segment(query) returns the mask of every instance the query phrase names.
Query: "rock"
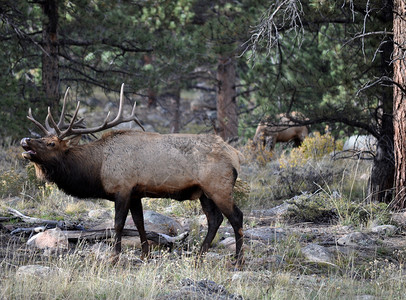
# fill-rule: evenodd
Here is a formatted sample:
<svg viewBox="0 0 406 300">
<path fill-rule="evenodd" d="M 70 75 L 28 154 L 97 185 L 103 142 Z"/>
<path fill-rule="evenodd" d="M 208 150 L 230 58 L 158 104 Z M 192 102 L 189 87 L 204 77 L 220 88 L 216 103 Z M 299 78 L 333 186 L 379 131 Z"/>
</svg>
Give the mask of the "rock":
<svg viewBox="0 0 406 300">
<path fill-rule="evenodd" d="M 219 245 L 226 248 L 230 249 L 235 250 L 235 238 L 233 237 L 228 237 L 219 242 Z"/>
<path fill-rule="evenodd" d="M 398 229 L 396 226 L 392 225 L 378 225 L 380 226 L 376 226 L 372 228 L 371 227 L 371 232 L 376 233 L 377 233 L 380 235 L 390 236 L 394 235 L 397 231 Z"/>
<path fill-rule="evenodd" d="M 213 252 L 206 252 L 204 255 L 204 259 L 210 261 L 220 261 L 224 256 L 220 254 Z"/>
<path fill-rule="evenodd" d="M 182 227 L 184 231 L 191 231 L 194 229 L 200 228 L 206 226 L 207 226 L 207 217 L 204 215 L 200 215 L 195 217 L 189 218 L 179 218 L 178 221 L 179 223 Z"/>
<path fill-rule="evenodd" d="M 332 264 L 333 259 L 332 255 L 327 248 L 324 247 L 317 244 L 311 243 L 301 249 L 301 252 L 305 257 L 308 261 L 314 262 L 318 262 Z"/>
<path fill-rule="evenodd" d="M 179 299 L 203 299 L 234 300 L 242 300 L 243 296 L 230 294 L 223 285 L 219 285 L 213 281 L 206 279 L 197 281 L 187 278 L 180 281 L 183 286 L 180 290 L 169 295 L 165 295 L 164 297 L 160 297 L 159 299 L 172 299 L 170 300 Z"/>
<path fill-rule="evenodd" d="M 34 246 L 41 249 L 68 249 L 69 244 L 67 236 L 58 228 L 53 228 L 55 229 L 50 229 L 39 233 L 30 238 L 27 242 L 27 245 L 32 246 Z"/>
<path fill-rule="evenodd" d="M 343 151 L 352 151 L 355 153 L 371 153 L 371 154 L 376 152 L 376 148 L 377 142 L 376 138 L 371 135 L 353 135 L 345 142 L 343 147 Z"/>
<path fill-rule="evenodd" d="M 253 239 L 260 240 L 268 244 L 274 241 L 278 241 L 285 238 L 286 235 L 283 229 L 279 228 L 263 227 L 259 227 L 261 228 L 255 228 L 249 229 L 244 232 L 244 236 L 248 238 Z"/>
<path fill-rule="evenodd" d="M 148 211 L 144 211 L 144 217 L 145 229 L 148 231 L 153 231 L 170 235 L 175 236 L 185 231 L 179 222 L 172 218 L 155 212 L 150 210 L 146 210 Z"/>
<path fill-rule="evenodd" d="M 376 297 L 372 295 L 359 295 L 355 297 L 355 300 L 375 300 L 382 299 L 377 297 Z"/>
<path fill-rule="evenodd" d="M 392 219 L 397 225 L 402 227 L 406 227 L 406 212 L 402 212 L 398 213 L 393 213 L 392 215 Z"/>
<path fill-rule="evenodd" d="M 144 212 L 144 223 L 146 231 L 152 231 L 173 236 L 179 235 L 179 234 L 184 232 L 184 228 L 178 221 L 173 218 L 157 213 L 153 211 L 148 210 Z M 114 223 L 112 219 L 109 220 L 91 229 L 99 229 L 114 228 Z M 129 215 L 126 220 L 125 227 L 127 229 L 136 229 L 136 227 L 131 216 Z"/>
<path fill-rule="evenodd" d="M 356 232 L 345 235 L 337 240 L 337 244 L 343 246 L 370 246 L 375 244 L 375 241 L 370 238 L 369 237 L 369 236 L 363 233 L 359 232 Z"/>
<path fill-rule="evenodd" d="M 272 208 L 270 209 L 256 210 L 252 210 L 252 215 L 258 217 L 267 217 L 280 216 L 287 212 L 290 205 L 291 204 L 285 203 L 284 203 L 280 205 Z"/>
<path fill-rule="evenodd" d="M 34 276 L 44 278 L 56 275 L 57 275 L 62 271 L 58 268 L 53 268 L 45 266 L 37 265 L 27 265 L 25 266 L 21 266 L 17 269 L 16 274 L 17 277 L 30 276 Z"/>
<path fill-rule="evenodd" d="M 93 219 L 112 219 L 112 212 L 109 210 L 99 209 L 95 209 L 97 210 L 93 210 L 89 211 L 88 216 Z"/>
<path fill-rule="evenodd" d="M 284 258 L 282 256 L 276 255 L 269 255 L 271 256 L 266 256 L 258 258 L 252 259 L 249 263 L 250 266 L 255 266 L 255 268 L 266 269 L 275 268 L 279 268 L 283 265 L 285 264 Z"/>
</svg>

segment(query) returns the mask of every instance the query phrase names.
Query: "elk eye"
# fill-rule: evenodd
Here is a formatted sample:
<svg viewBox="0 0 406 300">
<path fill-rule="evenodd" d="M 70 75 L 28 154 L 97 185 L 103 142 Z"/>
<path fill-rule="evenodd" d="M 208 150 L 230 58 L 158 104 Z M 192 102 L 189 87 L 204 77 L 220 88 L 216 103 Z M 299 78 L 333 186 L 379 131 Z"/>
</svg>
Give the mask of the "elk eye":
<svg viewBox="0 0 406 300">
<path fill-rule="evenodd" d="M 55 143 L 53 142 L 51 142 L 47 144 L 47 146 L 54 147 L 55 145 Z"/>
</svg>

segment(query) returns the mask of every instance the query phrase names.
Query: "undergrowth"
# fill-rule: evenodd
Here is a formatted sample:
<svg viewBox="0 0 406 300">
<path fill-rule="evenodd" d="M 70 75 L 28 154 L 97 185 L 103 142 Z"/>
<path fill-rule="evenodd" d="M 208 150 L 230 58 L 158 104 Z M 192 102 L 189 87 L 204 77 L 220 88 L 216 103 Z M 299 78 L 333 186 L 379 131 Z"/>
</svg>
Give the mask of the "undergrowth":
<svg viewBox="0 0 406 300">
<path fill-rule="evenodd" d="M 405 255 L 403 250 L 393 251 L 382 249 L 367 257 L 360 257 L 353 253 L 337 253 L 331 265 L 322 265 L 306 261 L 301 251 L 304 237 L 294 233 L 288 233 L 286 237 L 266 245 L 251 240 L 245 252 L 247 262 L 243 271 L 237 272 L 229 267 L 230 249 L 215 248 L 200 264 L 196 264 L 196 252 L 202 240 L 201 208 L 198 201 L 188 201 L 180 202 L 167 199 L 143 199 L 144 209 L 150 209 L 179 218 L 190 219 L 191 253 L 182 248 L 172 252 L 159 251 L 159 256 L 141 263 L 133 257 L 139 257 L 139 249 L 126 248 L 123 261 L 117 265 L 88 254 L 79 247 L 74 251 L 46 257 L 32 254 L 32 249 L 10 247 L 0 258 L 0 299 L 117 299 L 172 299 L 173 291 L 182 289 L 182 280 L 189 279 L 197 281 L 207 279 L 223 286 L 233 295 L 239 295 L 246 299 L 355 299 L 366 295 L 381 299 L 400 299 L 406 294 L 404 271 Z M 262 155 L 261 159 L 248 159 L 242 167 L 234 198 L 247 217 L 253 209 L 269 209 L 285 201 L 291 205 L 281 225 L 288 227 L 291 222 L 332 223 L 360 228 L 389 222 L 389 212 L 386 205 L 367 202 L 366 186 L 371 166 L 370 161 L 354 160 L 335 160 L 326 144 L 321 143 L 324 152 L 314 150 L 313 146 L 318 145 L 317 138 L 304 143 L 305 147 L 288 151 L 280 148 L 270 155 Z M 105 200 L 87 201 L 75 199 L 64 194 L 53 185 L 38 182 L 35 178 L 32 167 L 16 156 L 7 155 L 0 178 L 0 195 L 3 199 L 0 210 L 6 216 L 8 207 L 13 207 L 33 217 L 79 221 L 86 219 L 89 211 L 93 209 L 113 210 L 113 204 Z M 45 277 L 19 276 L 16 272 L 18 265 L 38 264 L 49 267 L 57 272 Z M 22 260 L 18 257 L 23 251 L 29 255 Z M 302 157 L 298 153 L 316 153 Z M 2 149 L 0 153 L 9 153 L 7 149 Z M 222 227 L 230 225 L 225 220 Z M 221 239 L 217 235 L 215 245 Z"/>
</svg>

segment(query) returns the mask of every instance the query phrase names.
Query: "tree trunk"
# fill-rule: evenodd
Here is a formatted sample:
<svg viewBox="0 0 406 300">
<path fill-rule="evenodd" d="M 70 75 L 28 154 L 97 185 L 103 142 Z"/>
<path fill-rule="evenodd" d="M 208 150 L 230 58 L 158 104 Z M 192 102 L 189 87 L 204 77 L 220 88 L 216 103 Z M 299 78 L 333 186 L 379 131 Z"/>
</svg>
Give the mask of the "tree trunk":
<svg viewBox="0 0 406 300">
<path fill-rule="evenodd" d="M 48 105 L 54 113 L 58 111 L 59 93 L 58 91 L 60 82 L 59 74 L 58 55 L 58 43 L 57 39 L 58 19 L 58 13 L 57 0 L 46 0 L 41 2 L 40 1 L 45 16 L 43 20 L 42 45 L 44 50 L 42 54 L 42 83 L 43 89 L 46 99 Z"/>
<path fill-rule="evenodd" d="M 393 120 L 392 116 L 393 110 L 393 93 L 391 89 L 386 86 L 381 86 L 381 97 L 379 105 L 379 109 L 377 118 L 378 126 L 378 138 L 377 151 L 372 168 L 369 189 L 369 193 L 371 200 L 375 201 L 388 203 L 392 201 L 393 193 L 395 166 L 394 161 L 393 134 Z M 380 45 L 381 69 L 382 76 L 389 78 L 393 78 L 393 68 L 391 63 L 393 50 L 393 41 L 388 40 Z M 385 5 L 380 14 L 380 19 L 388 24 L 393 24 L 393 3 L 385 1 Z"/>
<path fill-rule="evenodd" d="M 394 72 L 393 81 L 394 79 L 393 99 L 394 105 L 393 104 L 394 141 L 395 171 L 395 186 L 396 190 L 395 199 L 392 206 L 396 209 L 404 209 L 406 206 L 406 137 L 406 97 L 405 93 L 406 83 L 406 65 L 405 61 L 406 49 L 406 3 L 402 0 L 394 0 L 394 19 L 393 23 L 394 41 L 394 47 L 393 60 Z"/>
<path fill-rule="evenodd" d="M 393 156 L 393 131 L 392 116 L 385 113 L 382 118 L 380 129 L 380 135 L 378 140 L 376 156 L 375 156 L 371 173 L 369 188 L 369 194 L 372 201 L 384 202 L 388 203 L 391 202 L 393 194 L 394 178 L 395 166 Z"/>
<path fill-rule="evenodd" d="M 219 59 L 217 71 L 218 88 L 217 91 L 217 109 L 218 131 L 219 135 L 226 141 L 238 137 L 238 121 L 236 97 L 235 85 L 236 75 L 234 60 L 231 58 L 225 58 L 223 57 Z"/>
<path fill-rule="evenodd" d="M 171 121 L 170 130 L 171 133 L 179 133 L 180 129 L 180 89 L 175 89 L 171 95 L 171 105 L 172 109 L 171 109 L 173 117 Z"/>
<path fill-rule="evenodd" d="M 157 105 L 157 97 L 155 89 L 153 87 L 149 86 L 147 91 L 148 95 L 148 100 L 147 104 L 148 108 L 156 107 Z M 143 62 L 144 66 L 146 65 L 153 64 L 154 58 L 152 55 L 146 54 L 144 55 L 143 56 Z"/>
</svg>

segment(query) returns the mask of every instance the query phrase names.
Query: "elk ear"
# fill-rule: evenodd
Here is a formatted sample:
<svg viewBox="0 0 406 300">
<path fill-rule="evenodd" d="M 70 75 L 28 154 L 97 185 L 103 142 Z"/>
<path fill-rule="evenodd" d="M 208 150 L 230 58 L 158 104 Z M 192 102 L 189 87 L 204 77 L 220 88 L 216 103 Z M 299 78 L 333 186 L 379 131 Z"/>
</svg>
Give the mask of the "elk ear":
<svg viewBox="0 0 406 300">
<path fill-rule="evenodd" d="M 78 145 L 81 139 L 81 135 L 80 135 L 73 137 L 68 140 L 67 142 L 67 146 L 69 147 L 73 147 Z"/>
</svg>

